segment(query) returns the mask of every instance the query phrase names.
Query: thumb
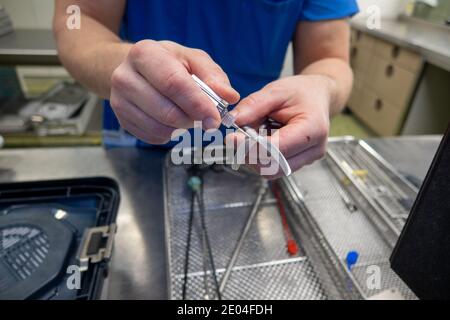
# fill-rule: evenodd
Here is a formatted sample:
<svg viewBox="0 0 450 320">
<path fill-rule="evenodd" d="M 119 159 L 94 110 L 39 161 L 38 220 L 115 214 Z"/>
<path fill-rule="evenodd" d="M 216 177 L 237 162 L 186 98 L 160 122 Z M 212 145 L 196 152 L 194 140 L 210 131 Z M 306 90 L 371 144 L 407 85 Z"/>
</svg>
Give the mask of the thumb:
<svg viewBox="0 0 450 320">
<path fill-rule="evenodd" d="M 238 92 L 232 88 L 228 77 L 219 65 L 215 63 L 207 53 L 201 50 L 191 49 L 186 52 L 186 59 L 189 65 L 190 72 L 196 75 L 212 89 L 222 98 L 231 104 L 235 104 L 239 101 L 240 97 Z"/>
</svg>

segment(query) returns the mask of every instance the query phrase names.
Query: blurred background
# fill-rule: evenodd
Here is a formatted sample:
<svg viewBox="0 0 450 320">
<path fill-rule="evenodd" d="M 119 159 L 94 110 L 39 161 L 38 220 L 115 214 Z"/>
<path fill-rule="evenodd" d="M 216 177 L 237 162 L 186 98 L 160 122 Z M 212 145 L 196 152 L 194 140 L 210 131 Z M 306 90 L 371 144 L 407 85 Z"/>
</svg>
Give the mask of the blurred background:
<svg viewBox="0 0 450 320">
<path fill-rule="evenodd" d="M 359 137 L 434 134 L 444 133 L 450 117 L 450 0 L 358 0 L 362 12 L 351 20 L 352 32 L 351 58 L 355 74 L 355 86 L 352 96 L 344 113 L 332 120 L 331 135 L 353 135 Z M 59 62 L 51 29 L 54 0 L 0 0 L 0 135 L 5 147 L 71 146 L 102 145 L 102 102 L 97 97 L 74 82 Z M 289 47 L 282 76 L 292 75 L 292 51 Z"/>
</svg>

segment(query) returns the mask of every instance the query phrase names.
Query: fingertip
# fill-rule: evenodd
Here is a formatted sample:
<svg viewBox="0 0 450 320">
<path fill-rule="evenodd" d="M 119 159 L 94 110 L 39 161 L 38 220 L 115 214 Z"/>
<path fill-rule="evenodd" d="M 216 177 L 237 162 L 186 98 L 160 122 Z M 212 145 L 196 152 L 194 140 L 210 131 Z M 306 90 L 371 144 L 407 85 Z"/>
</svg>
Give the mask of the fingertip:
<svg viewBox="0 0 450 320">
<path fill-rule="evenodd" d="M 233 105 L 239 102 L 240 98 L 240 96 L 238 92 L 231 87 L 229 86 L 224 85 L 221 89 L 217 90 L 216 92 L 220 97 L 226 101 L 231 105 Z"/>
<path fill-rule="evenodd" d="M 251 121 L 248 121 L 249 116 L 248 111 L 250 109 L 247 104 L 239 103 L 230 113 L 236 120 L 237 125 L 247 124 Z"/>
<path fill-rule="evenodd" d="M 240 99 L 240 94 L 231 86 L 230 82 L 226 79 L 218 78 L 214 77 L 209 79 L 206 83 L 222 98 L 228 102 L 228 103 L 233 104 L 237 103 Z"/>
<path fill-rule="evenodd" d="M 231 84 L 228 83 L 228 84 L 224 86 L 227 88 L 227 93 L 228 97 L 227 98 L 229 103 L 231 104 L 235 104 L 240 100 L 240 96 L 239 92 L 232 87 Z"/>
<path fill-rule="evenodd" d="M 239 102 L 240 98 L 240 94 L 237 91 L 230 87 L 229 92 L 226 97 L 225 100 L 231 104 L 235 104 Z"/>
</svg>

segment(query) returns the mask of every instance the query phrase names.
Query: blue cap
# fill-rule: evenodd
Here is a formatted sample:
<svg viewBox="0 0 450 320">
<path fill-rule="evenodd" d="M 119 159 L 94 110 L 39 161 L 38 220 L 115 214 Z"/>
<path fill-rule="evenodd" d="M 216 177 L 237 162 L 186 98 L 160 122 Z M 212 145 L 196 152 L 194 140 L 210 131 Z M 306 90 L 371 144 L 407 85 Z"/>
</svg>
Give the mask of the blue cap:
<svg viewBox="0 0 450 320">
<path fill-rule="evenodd" d="M 346 260 L 347 266 L 349 270 L 357 263 L 359 257 L 359 253 L 356 251 L 350 251 L 347 253 Z"/>
</svg>

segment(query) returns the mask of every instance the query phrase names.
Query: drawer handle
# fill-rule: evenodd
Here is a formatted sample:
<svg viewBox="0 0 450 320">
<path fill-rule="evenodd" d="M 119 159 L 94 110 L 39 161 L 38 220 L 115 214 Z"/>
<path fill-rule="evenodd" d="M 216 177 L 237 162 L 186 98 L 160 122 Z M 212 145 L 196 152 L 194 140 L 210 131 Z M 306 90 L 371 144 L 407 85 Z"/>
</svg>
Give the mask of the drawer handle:
<svg viewBox="0 0 450 320">
<path fill-rule="evenodd" d="M 354 58 L 357 56 L 358 52 L 358 48 L 354 47 L 353 47 L 351 51 L 351 57 Z"/>
<path fill-rule="evenodd" d="M 390 65 L 386 67 L 385 73 L 387 77 L 392 77 L 394 74 L 394 70 L 395 72 L 394 66 Z"/>
<path fill-rule="evenodd" d="M 379 99 L 376 99 L 375 103 L 375 107 L 376 111 L 381 111 L 383 108 L 383 101 Z"/>
<path fill-rule="evenodd" d="M 362 35 L 361 31 L 357 31 L 356 34 L 356 40 L 359 41 L 361 39 Z"/>
<path fill-rule="evenodd" d="M 391 52 L 392 58 L 397 59 L 400 54 L 400 48 L 398 46 L 394 46 L 392 49 L 392 54 Z"/>
</svg>

